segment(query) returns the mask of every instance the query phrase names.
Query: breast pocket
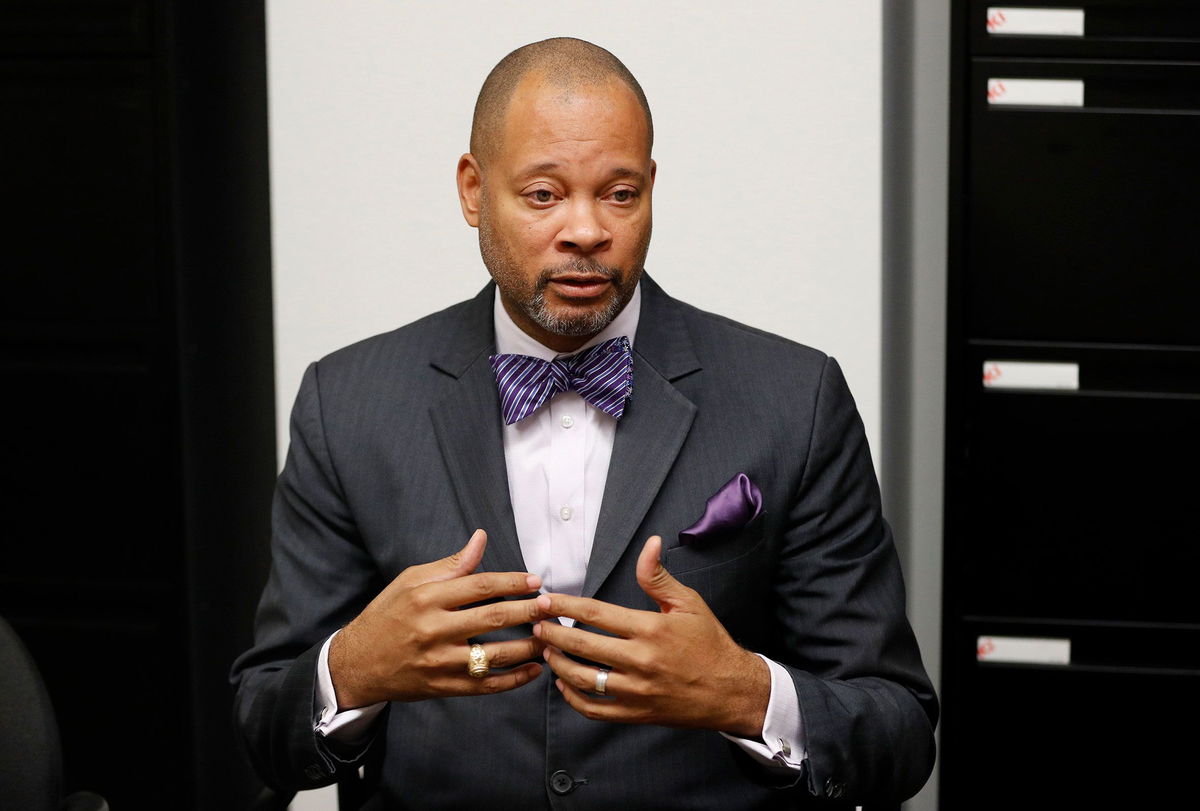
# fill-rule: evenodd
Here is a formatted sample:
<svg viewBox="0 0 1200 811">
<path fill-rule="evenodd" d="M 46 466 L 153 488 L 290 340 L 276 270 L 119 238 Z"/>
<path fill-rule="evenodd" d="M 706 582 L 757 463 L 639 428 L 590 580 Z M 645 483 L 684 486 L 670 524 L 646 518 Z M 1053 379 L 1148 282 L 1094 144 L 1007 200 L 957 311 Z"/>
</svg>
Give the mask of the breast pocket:
<svg viewBox="0 0 1200 811">
<path fill-rule="evenodd" d="M 705 539 L 701 543 L 676 546 L 664 551 L 664 565 L 682 584 L 695 590 L 736 640 L 753 648 L 768 616 L 773 581 L 770 549 L 762 513 L 740 531 L 725 537 Z"/>
<path fill-rule="evenodd" d="M 762 512 L 739 531 L 718 536 L 702 538 L 686 545 L 680 544 L 677 534 L 672 540 L 674 545 L 664 549 L 663 564 L 675 576 L 751 558 L 760 551 L 765 539 L 764 521 L 766 513 Z"/>
</svg>

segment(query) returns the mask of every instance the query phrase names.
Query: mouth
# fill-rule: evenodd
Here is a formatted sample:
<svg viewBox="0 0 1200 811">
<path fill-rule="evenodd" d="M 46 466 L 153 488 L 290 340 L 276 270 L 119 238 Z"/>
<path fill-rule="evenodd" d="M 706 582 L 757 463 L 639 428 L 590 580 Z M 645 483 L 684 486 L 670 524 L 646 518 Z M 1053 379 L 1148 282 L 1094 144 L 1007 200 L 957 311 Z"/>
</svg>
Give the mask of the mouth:
<svg viewBox="0 0 1200 811">
<path fill-rule="evenodd" d="M 591 299 L 602 295 L 611 288 L 613 281 L 605 276 L 586 274 L 569 274 L 550 278 L 549 285 L 559 297 L 567 299 Z"/>
</svg>

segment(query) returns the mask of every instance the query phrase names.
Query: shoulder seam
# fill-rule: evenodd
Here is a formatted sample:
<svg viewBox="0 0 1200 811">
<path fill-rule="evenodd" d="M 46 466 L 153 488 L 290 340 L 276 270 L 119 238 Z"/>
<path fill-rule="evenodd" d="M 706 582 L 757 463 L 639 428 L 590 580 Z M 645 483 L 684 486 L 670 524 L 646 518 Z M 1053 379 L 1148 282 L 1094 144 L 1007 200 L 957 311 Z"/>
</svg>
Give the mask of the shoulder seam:
<svg viewBox="0 0 1200 811">
<path fill-rule="evenodd" d="M 348 506 L 345 494 L 345 490 L 330 451 L 324 420 L 324 412 L 320 386 L 319 361 L 312 363 L 314 396 L 316 403 L 316 413 L 322 452 L 340 499 Z"/>
<path fill-rule="evenodd" d="M 798 480 L 798 490 L 803 490 L 806 483 L 807 472 L 812 458 L 813 445 L 817 431 L 817 423 L 820 406 L 820 402 L 825 384 L 826 373 L 829 365 L 830 357 L 826 354 L 823 360 L 813 401 L 812 414 L 812 420 L 810 425 L 808 441 L 801 471 Z"/>
</svg>

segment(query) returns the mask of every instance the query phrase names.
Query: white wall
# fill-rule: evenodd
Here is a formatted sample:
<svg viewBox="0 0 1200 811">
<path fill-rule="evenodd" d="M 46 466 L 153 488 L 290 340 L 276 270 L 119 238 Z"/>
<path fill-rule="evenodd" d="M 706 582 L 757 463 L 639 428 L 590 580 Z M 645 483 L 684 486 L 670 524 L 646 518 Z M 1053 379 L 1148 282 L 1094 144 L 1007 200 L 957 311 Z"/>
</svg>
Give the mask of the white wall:
<svg viewBox="0 0 1200 811">
<path fill-rule="evenodd" d="M 656 128 L 655 234 L 646 267 L 670 293 L 700 306 L 821 348 L 840 359 L 855 394 L 878 460 L 880 424 L 880 296 L 881 4 L 876 0 L 799 0 L 753 3 L 610 0 L 602 4 L 467 0 L 440 3 L 393 0 L 268 0 L 268 34 L 276 350 L 281 460 L 286 446 L 287 415 L 305 364 L 351 341 L 394 327 L 474 294 L 487 278 L 477 252 L 476 234 L 460 218 L 453 180 L 457 157 L 466 149 L 473 100 L 487 71 L 511 48 L 549 36 L 572 34 L 612 49 L 640 79 L 653 109 Z M 328 792 L 297 801 L 296 808 L 333 808 Z"/>
<path fill-rule="evenodd" d="M 646 267 L 668 291 L 693 303 L 824 349 L 842 361 L 876 448 L 879 422 L 880 3 L 861 0 L 756 3 L 751 14 L 733 2 L 575 3 L 279 0 L 267 3 L 277 375 L 280 415 L 286 417 L 305 364 L 346 343 L 396 326 L 474 294 L 486 279 L 473 232 L 461 220 L 453 182 L 456 159 L 465 150 L 474 98 L 487 71 L 511 48 L 551 35 L 576 35 L 610 48 L 640 78 L 655 114 L 658 166 L 654 238 Z M 286 440 L 286 419 L 280 419 L 281 444 Z"/>
</svg>

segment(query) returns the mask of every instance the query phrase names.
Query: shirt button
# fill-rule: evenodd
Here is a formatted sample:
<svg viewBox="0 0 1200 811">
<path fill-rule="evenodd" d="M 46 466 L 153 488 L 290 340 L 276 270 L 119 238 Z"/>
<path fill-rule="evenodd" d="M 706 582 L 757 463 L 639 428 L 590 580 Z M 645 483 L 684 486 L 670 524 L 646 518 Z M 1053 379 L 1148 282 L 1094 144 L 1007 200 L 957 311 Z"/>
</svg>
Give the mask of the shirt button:
<svg viewBox="0 0 1200 811">
<path fill-rule="evenodd" d="M 564 428 L 571 428 L 574 424 L 574 420 L 572 416 L 568 415 L 564 415 L 561 419 L 561 423 Z"/>
<path fill-rule="evenodd" d="M 563 521 L 567 521 L 571 520 L 573 514 L 572 509 L 568 506 L 563 506 L 559 512 L 560 517 Z"/>
</svg>

